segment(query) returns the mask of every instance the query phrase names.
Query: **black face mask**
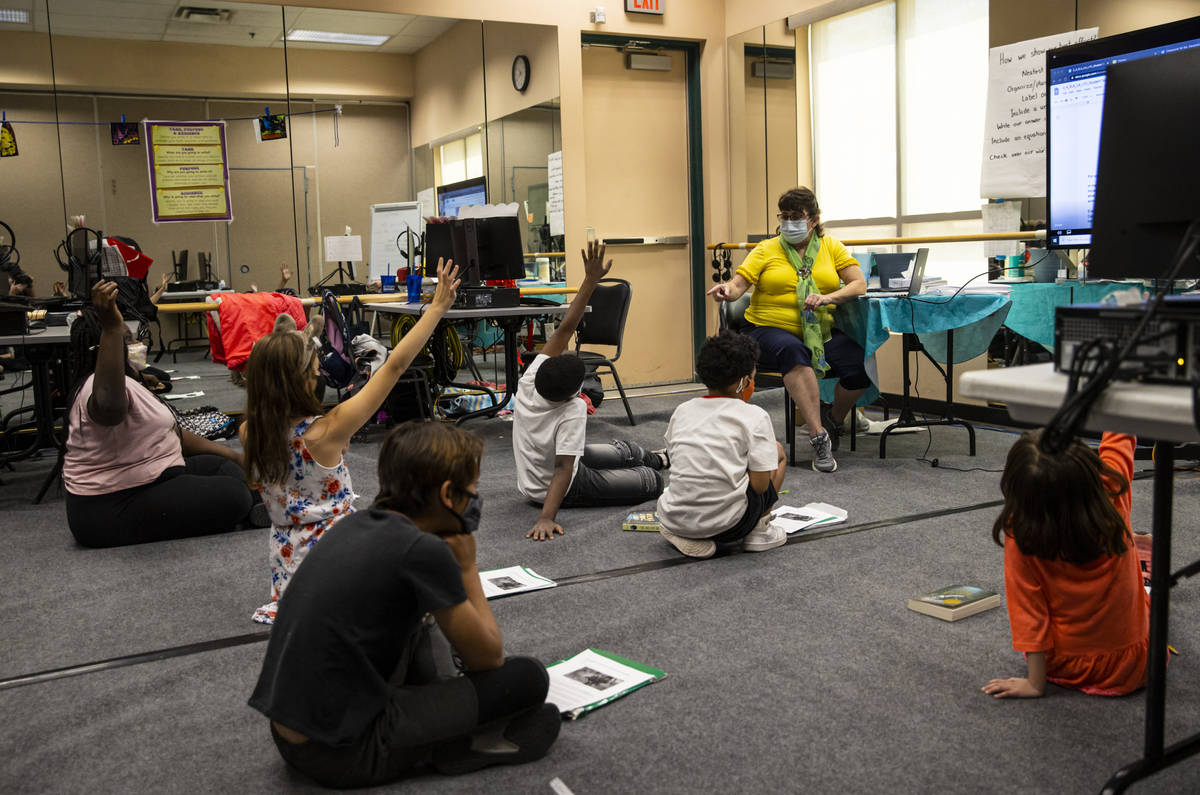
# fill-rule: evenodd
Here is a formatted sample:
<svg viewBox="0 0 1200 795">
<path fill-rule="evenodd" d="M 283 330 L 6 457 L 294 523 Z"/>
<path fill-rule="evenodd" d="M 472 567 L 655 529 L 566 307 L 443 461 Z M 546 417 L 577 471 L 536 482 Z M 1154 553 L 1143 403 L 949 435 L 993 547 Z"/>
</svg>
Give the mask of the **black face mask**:
<svg viewBox="0 0 1200 795">
<path fill-rule="evenodd" d="M 459 520 L 461 527 L 461 532 L 465 534 L 470 534 L 475 532 L 478 528 L 481 519 L 482 501 L 482 497 L 477 493 L 463 491 L 471 497 L 466 506 L 461 514 L 455 511 L 451 508 L 446 508 Z"/>
</svg>

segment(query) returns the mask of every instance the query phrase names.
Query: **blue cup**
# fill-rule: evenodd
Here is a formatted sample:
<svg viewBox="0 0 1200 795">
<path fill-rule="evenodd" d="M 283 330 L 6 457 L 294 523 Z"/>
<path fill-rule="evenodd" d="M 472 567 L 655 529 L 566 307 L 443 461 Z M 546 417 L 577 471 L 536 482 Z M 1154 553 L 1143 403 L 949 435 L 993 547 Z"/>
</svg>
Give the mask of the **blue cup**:
<svg viewBox="0 0 1200 795">
<path fill-rule="evenodd" d="M 419 303 L 421 299 L 422 281 L 422 276 L 419 274 L 410 274 L 406 279 L 408 303 Z"/>
<path fill-rule="evenodd" d="M 393 293 L 397 292 L 396 276 L 392 275 L 381 275 L 380 280 L 381 285 L 380 290 L 381 293 Z"/>
</svg>

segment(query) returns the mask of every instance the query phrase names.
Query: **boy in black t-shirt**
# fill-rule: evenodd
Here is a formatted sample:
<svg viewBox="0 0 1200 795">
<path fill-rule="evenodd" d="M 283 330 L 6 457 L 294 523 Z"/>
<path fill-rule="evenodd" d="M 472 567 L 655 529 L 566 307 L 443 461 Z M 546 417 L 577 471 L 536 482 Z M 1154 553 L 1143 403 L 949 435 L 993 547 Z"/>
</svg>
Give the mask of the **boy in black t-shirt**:
<svg viewBox="0 0 1200 795">
<path fill-rule="evenodd" d="M 474 530 L 480 517 L 480 500 L 476 491 L 482 442 L 467 431 L 435 423 L 408 423 L 396 429 L 383 443 L 378 464 L 381 489 L 373 507 L 345 518 L 310 551 L 281 601 L 260 677 L 249 704 L 270 718 L 272 735 L 284 760 L 325 786 L 344 788 L 382 784 L 428 767 L 445 774 L 464 773 L 494 764 L 515 764 L 541 758 L 556 739 L 561 721 L 557 708 L 544 703 L 549 681 L 544 667 L 533 658 L 504 658 L 500 631 L 482 590 L 475 558 Z M 435 621 L 462 661 L 465 675 L 440 678 L 429 632 Z"/>
</svg>

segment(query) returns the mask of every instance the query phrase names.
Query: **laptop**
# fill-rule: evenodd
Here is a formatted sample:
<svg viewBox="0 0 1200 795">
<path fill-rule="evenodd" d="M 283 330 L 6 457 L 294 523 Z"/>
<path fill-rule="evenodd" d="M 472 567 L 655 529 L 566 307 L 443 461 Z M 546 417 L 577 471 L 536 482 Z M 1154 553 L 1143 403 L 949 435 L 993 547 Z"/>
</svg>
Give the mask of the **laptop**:
<svg viewBox="0 0 1200 795">
<path fill-rule="evenodd" d="M 915 296 L 921 292 L 929 250 L 926 246 L 917 250 L 908 285 L 904 287 L 888 288 L 882 286 L 878 288 L 869 288 L 866 294 L 870 296 Z M 879 258 L 887 255 L 876 254 L 877 265 L 882 263 L 878 262 Z M 907 255 L 894 255 L 898 256 L 909 256 Z"/>
</svg>

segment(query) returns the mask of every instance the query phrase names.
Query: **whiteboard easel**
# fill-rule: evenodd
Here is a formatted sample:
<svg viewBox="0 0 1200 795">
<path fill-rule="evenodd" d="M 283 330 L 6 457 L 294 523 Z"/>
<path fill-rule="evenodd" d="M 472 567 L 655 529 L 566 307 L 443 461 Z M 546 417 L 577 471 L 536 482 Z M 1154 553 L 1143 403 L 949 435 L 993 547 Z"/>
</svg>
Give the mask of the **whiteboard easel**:
<svg viewBox="0 0 1200 795">
<path fill-rule="evenodd" d="M 387 272 L 394 276 L 400 268 L 411 265 L 405 257 L 409 247 L 406 237 L 400 239 L 400 248 L 396 247 L 398 238 L 411 228 L 413 236 L 413 249 L 417 246 L 418 236 L 424 232 L 422 206 L 419 201 L 375 204 L 370 206 L 371 231 L 370 238 L 369 281 L 376 281 Z M 414 254 L 419 263 L 421 259 Z"/>
</svg>

